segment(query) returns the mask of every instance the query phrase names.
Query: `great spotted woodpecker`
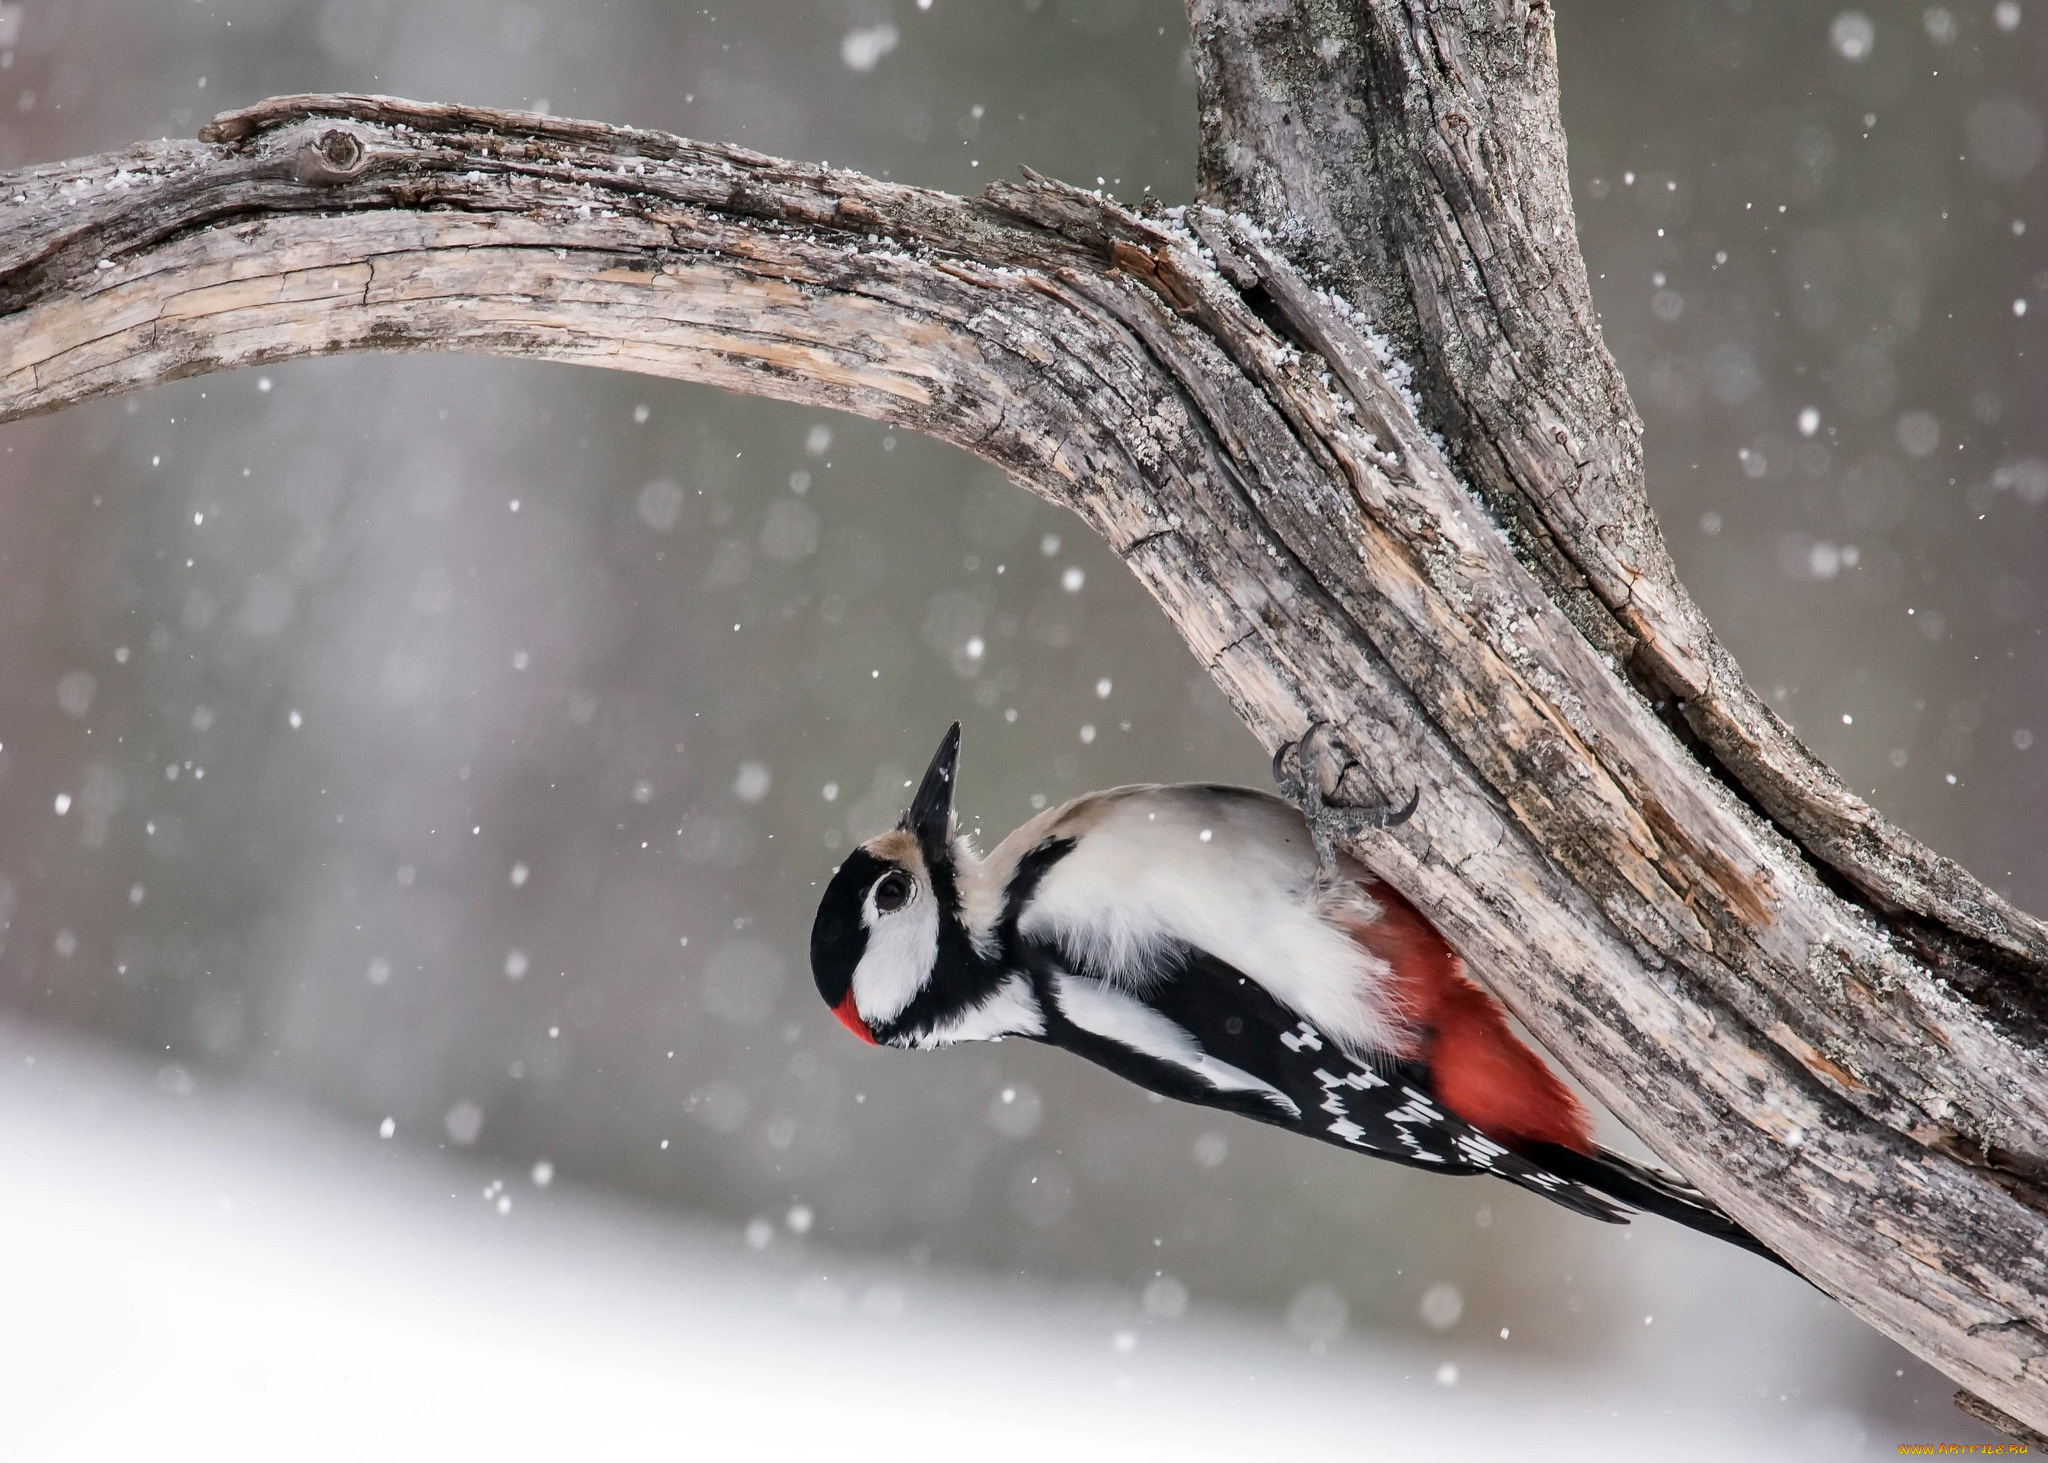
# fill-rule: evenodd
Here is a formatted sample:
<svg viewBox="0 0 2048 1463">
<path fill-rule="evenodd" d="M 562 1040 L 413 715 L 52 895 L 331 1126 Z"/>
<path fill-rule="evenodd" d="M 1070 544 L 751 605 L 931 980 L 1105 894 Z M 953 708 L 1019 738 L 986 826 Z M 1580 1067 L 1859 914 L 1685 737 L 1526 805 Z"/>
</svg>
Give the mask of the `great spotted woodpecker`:
<svg viewBox="0 0 2048 1463">
<path fill-rule="evenodd" d="M 1091 793 L 1031 818 L 983 858 L 953 826 L 960 727 L 949 729 L 899 825 L 855 848 L 831 878 L 814 921 L 810 954 L 818 990 L 844 1026 L 867 1043 L 913 1049 L 1019 1036 L 1064 1048 L 1164 1096 L 1225 1110 L 1410 1166 L 1456 1175 L 1493 1174 L 1591 1218 L 1624 1223 L 1631 1206 L 1777 1258 L 1684 1181 L 1596 1146 L 1584 1107 L 1512 1029 L 1439 932 L 1397 893 L 1333 848 L 1336 837 L 1405 820 L 1415 808 L 1340 808 L 1324 802 L 1325 738 L 1318 728 L 1274 758 L 1283 797 L 1226 784 L 1138 785 Z"/>
</svg>

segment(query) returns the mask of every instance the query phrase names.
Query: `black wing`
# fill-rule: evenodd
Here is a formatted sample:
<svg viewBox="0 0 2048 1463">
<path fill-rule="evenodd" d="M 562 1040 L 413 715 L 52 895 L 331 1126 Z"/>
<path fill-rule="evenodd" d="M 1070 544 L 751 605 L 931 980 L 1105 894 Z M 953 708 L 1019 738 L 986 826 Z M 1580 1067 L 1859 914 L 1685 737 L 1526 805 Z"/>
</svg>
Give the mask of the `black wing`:
<svg viewBox="0 0 2048 1463">
<path fill-rule="evenodd" d="M 1392 1056 L 1357 1062 L 1233 966 L 1193 948 L 1182 948 L 1160 963 L 1141 993 L 1144 1005 L 1187 1034 L 1202 1054 L 1256 1080 L 1270 1090 L 1220 1088 L 1199 1066 L 1142 1050 L 1070 1019 L 1059 999 L 1060 981 L 1094 979 L 1054 942 L 1032 941 L 1018 947 L 1047 1019 L 1045 1041 L 1074 1052 L 1149 1090 L 1171 1098 L 1226 1110 L 1397 1163 L 1441 1173 L 1496 1175 L 1588 1217 L 1623 1224 L 1628 1211 L 1593 1188 L 1495 1142 L 1438 1103 L 1424 1067 Z"/>
<path fill-rule="evenodd" d="M 1789 1270 L 1793 1267 L 1716 1206 L 1711 1199 L 1675 1175 L 1599 1147 L 1588 1155 L 1555 1145 L 1532 1145 L 1527 1156 L 1557 1173 L 1578 1180 L 1636 1208 L 1741 1247 Z"/>
</svg>

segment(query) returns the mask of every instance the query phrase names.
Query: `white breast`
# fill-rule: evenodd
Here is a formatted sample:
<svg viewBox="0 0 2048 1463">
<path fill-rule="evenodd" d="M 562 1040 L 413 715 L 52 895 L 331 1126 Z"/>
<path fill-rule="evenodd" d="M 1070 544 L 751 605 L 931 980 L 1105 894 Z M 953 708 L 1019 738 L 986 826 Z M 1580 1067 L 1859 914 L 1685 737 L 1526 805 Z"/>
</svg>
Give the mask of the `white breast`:
<svg viewBox="0 0 2048 1463">
<path fill-rule="evenodd" d="M 1055 939 L 1092 975 L 1140 989 L 1171 942 L 1183 942 L 1233 966 L 1356 1055 L 1402 1049 L 1408 1035 L 1388 989 L 1389 967 L 1360 947 L 1328 914 L 1334 904 L 1365 902 L 1362 891 L 1322 889 L 1307 832 L 1298 810 L 1276 798 L 1242 790 L 1182 785 L 1126 788 L 1090 795 L 1024 826 L 990 857 L 990 866 L 1009 865 L 1047 836 L 1074 836 L 1076 848 L 1049 869 L 1019 925 L 1024 934 Z"/>
</svg>

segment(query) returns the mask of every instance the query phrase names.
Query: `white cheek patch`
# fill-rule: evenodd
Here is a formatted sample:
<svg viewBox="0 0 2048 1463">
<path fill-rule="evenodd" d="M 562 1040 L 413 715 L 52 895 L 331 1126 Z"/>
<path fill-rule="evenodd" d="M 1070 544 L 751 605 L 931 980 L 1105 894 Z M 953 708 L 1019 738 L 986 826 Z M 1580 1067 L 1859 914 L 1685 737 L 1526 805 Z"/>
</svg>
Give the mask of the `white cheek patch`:
<svg viewBox="0 0 2048 1463">
<path fill-rule="evenodd" d="M 1055 998 L 1062 1013 L 1076 1026 L 1143 1054 L 1187 1070 L 1216 1090 L 1252 1092 L 1261 1095 L 1289 1117 L 1300 1117 L 1299 1107 L 1281 1091 L 1253 1075 L 1202 1050 L 1190 1032 L 1135 997 L 1100 982 L 1063 975 L 1054 978 Z"/>
<path fill-rule="evenodd" d="M 868 929 L 866 950 L 851 979 L 856 1010 L 871 1026 L 887 1024 L 901 1014 L 929 981 L 936 965 L 939 925 L 937 904 L 928 890 L 921 887 L 910 904 L 887 915 L 876 910 L 870 894 L 862 918 Z"/>
</svg>

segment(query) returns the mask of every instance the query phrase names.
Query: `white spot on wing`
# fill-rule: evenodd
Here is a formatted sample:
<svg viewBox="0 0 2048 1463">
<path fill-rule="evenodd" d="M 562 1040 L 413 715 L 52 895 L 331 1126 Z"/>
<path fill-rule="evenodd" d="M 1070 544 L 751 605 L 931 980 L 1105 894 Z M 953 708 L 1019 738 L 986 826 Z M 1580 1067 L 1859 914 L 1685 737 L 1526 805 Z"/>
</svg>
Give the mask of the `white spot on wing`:
<svg viewBox="0 0 2048 1463">
<path fill-rule="evenodd" d="M 1346 1144 L 1356 1146 L 1369 1146 L 1361 1143 L 1366 1130 L 1350 1119 L 1341 1088 L 1361 1089 L 1369 1085 L 1359 1079 L 1369 1074 L 1353 1073 L 1341 1078 L 1319 1067 L 1314 1075 L 1326 1092 L 1320 1109 L 1334 1118 L 1327 1130 Z M 1375 1077 L 1370 1085 L 1387 1085 Z"/>
<path fill-rule="evenodd" d="M 1509 1150 L 1475 1130 L 1459 1135 L 1455 1140 L 1455 1144 L 1465 1158 L 1477 1167 L 1492 1168 L 1496 1159 L 1506 1156 Z"/>
<path fill-rule="evenodd" d="M 1298 1052 L 1304 1049 L 1315 1051 L 1322 1051 L 1324 1044 L 1320 1036 L 1309 1023 L 1304 1021 L 1297 1024 L 1297 1030 L 1280 1034 L 1280 1041 L 1291 1051 Z"/>
<path fill-rule="evenodd" d="M 1399 1125 L 1426 1125 L 1444 1122 L 1444 1115 L 1433 1106 L 1429 1098 L 1405 1086 L 1401 1091 L 1411 1100 L 1402 1106 L 1389 1111 L 1387 1115 L 1389 1121 Z"/>
</svg>

